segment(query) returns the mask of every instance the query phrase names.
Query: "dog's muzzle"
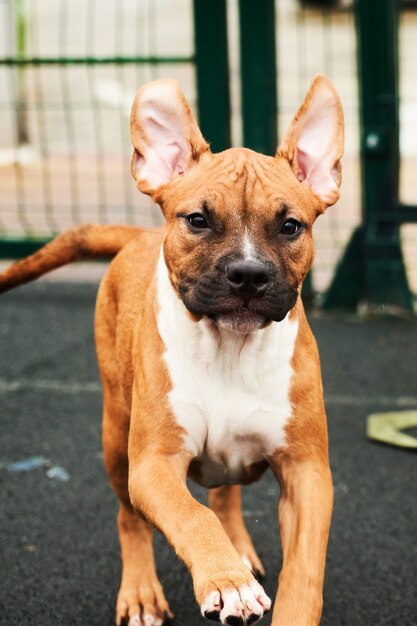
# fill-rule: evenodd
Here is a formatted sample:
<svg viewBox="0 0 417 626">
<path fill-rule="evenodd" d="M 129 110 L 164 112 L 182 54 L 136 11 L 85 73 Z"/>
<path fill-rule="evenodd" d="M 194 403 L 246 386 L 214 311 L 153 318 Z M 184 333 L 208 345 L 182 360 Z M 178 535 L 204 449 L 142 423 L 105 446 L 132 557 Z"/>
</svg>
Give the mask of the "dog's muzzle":
<svg viewBox="0 0 417 626">
<path fill-rule="evenodd" d="M 209 317 L 217 326 L 241 333 L 249 333 L 263 328 L 273 321 L 282 321 L 295 304 L 298 296 L 297 289 L 290 286 L 283 280 L 279 281 L 274 271 L 266 264 L 259 260 L 232 260 L 219 272 L 209 273 L 201 276 L 197 282 L 186 279 L 181 280 L 179 286 L 180 295 L 185 305 L 190 312 L 196 315 Z"/>
</svg>

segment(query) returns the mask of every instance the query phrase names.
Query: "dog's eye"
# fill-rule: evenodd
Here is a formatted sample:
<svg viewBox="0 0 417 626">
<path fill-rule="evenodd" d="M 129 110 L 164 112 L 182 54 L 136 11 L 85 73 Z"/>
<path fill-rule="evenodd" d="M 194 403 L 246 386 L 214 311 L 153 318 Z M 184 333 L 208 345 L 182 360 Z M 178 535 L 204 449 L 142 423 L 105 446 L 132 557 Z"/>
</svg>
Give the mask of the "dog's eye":
<svg viewBox="0 0 417 626">
<path fill-rule="evenodd" d="M 187 215 L 187 219 L 192 228 L 198 230 L 209 228 L 205 218 L 199 213 L 194 213 L 188 216 Z"/>
<path fill-rule="evenodd" d="M 301 225 L 297 220 L 293 219 L 287 219 L 281 228 L 280 233 L 284 235 L 292 235 L 296 234 L 299 230 Z"/>
</svg>

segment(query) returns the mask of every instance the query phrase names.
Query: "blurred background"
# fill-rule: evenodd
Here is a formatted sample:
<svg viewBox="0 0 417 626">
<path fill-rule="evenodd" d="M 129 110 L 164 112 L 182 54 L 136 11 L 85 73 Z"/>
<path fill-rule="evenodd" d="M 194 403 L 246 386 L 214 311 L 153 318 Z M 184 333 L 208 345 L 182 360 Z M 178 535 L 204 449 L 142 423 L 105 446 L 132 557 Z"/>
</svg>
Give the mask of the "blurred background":
<svg viewBox="0 0 417 626">
<path fill-rule="evenodd" d="M 415 626 L 417 601 L 416 572 L 417 327 L 415 313 L 417 282 L 417 0 L 0 0 L 0 271 L 10 260 L 30 253 L 63 229 L 85 221 L 147 225 L 161 224 L 160 210 L 136 190 L 130 172 L 129 112 L 136 87 L 157 77 L 174 77 L 180 83 L 214 151 L 241 145 L 272 155 L 316 72 L 327 74 L 341 95 L 346 117 L 346 145 L 341 199 L 315 225 L 316 259 L 302 294 L 317 307 L 309 309 L 309 320 L 321 351 L 335 503 L 327 563 L 322 626 Z M 117 504 L 105 474 L 101 450 L 101 388 L 94 351 L 94 305 L 98 281 L 107 263 L 78 263 L 0 297 L 0 561 L 3 567 L 0 591 L 0 624 L 58 626 L 112 624 L 121 565 L 115 523 Z M 267 571 L 265 589 L 273 597 L 281 564 L 276 511 L 279 488 L 271 472 L 261 481 L 243 492 L 243 516 Z M 161 535 L 155 534 L 158 569 L 178 625 L 204 624 L 193 597 L 191 578 Z M 192 494 L 205 503 L 207 491 L 191 485 Z"/>
<path fill-rule="evenodd" d="M 413 310 L 417 289 L 417 196 L 417 75 L 416 71 L 417 3 L 409 0 L 387 0 L 364 2 L 348 0 L 271 0 L 255 3 L 250 0 L 106 0 L 0 0 L 0 257 L 7 258 L 21 257 L 61 230 L 79 222 L 132 223 L 147 226 L 161 223 L 160 210 L 136 190 L 130 175 L 129 113 L 133 95 L 140 84 L 158 77 L 176 77 L 199 118 L 204 134 L 216 151 L 232 145 L 243 145 L 272 154 L 315 73 L 324 72 L 333 82 L 341 96 L 346 116 L 346 142 L 341 200 L 315 224 L 316 260 L 304 293 L 326 308 L 397 308 Z"/>
</svg>

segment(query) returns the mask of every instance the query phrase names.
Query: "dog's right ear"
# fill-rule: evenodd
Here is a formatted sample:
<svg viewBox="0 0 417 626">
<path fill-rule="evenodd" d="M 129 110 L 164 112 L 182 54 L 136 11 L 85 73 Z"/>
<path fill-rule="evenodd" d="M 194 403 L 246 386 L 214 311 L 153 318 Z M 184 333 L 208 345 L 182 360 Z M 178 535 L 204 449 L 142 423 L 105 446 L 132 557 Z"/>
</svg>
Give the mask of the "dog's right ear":
<svg viewBox="0 0 417 626">
<path fill-rule="evenodd" d="M 158 189 L 176 176 L 180 176 L 197 162 L 203 153 L 209 151 L 209 146 L 204 139 L 187 102 L 177 82 L 170 79 L 162 79 L 145 84 L 136 93 L 131 112 L 131 140 L 134 147 L 131 169 L 132 175 L 139 190 L 154 197 Z"/>
<path fill-rule="evenodd" d="M 287 159 L 300 182 L 305 181 L 314 193 L 322 202 L 322 209 L 335 203 L 339 196 L 339 189 L 341 182 L 341 166 L 340 161 L 343 154 L 344 138 L 344 132 L 343 111 L 339 96 L 330 81 L 322 75 L 317 75 L 314 79 L 303 102 L 295 116 L 276 154 Z"/>
</svg>

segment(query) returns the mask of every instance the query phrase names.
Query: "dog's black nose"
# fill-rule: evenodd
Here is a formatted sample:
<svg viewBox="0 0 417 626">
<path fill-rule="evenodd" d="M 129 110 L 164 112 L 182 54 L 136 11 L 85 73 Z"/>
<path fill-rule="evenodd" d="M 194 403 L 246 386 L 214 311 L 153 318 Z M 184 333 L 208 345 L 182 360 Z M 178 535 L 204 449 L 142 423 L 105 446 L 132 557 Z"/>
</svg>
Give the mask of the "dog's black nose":
<svg viewBox="0 0 417 626">
<path fill-rule="evenodd" d="M 243 295 L 247 297 L 261 296 L 269 283 L 270 277 L 268 269 L 262 262 L 254 260 L 242 260 L 231 262 L 226 268 L 226 276 L 230 285 L 232 292 L 238 295 Z"/>
</svg>

